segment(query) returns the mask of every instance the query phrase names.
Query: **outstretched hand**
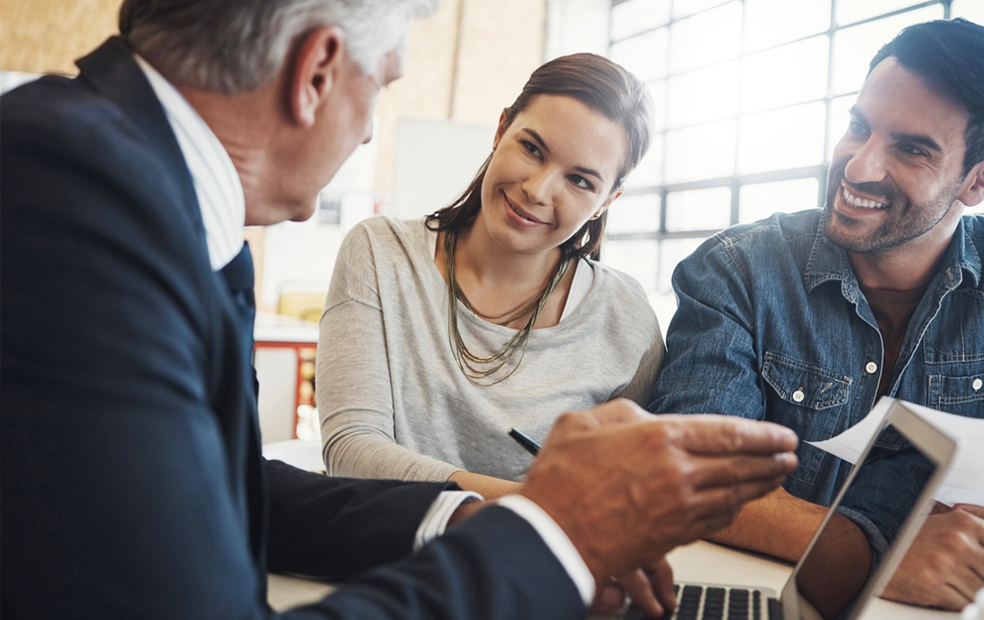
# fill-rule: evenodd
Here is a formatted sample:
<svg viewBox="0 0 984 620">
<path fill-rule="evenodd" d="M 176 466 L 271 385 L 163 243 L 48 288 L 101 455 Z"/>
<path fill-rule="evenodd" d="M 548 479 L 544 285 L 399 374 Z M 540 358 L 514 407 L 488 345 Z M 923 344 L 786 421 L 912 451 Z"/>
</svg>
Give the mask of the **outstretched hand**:
<svg viewBox="0 0 984 620">
<path fill-rule="evenodd" d="M 568 535 L 596 579 L 628 574 L 638 568 L 655 566 L 672 548 L 698 539 L 730 523 L 745 501 L 761 496 L 778 486 L 795 467 L 796 434 L 778 425 L 723 416 L 652 416 L 628 400 L 616 400 L 583 412 L 565 414 L 559 418 L 519 492 L 542 507 Z"/>
</svg>

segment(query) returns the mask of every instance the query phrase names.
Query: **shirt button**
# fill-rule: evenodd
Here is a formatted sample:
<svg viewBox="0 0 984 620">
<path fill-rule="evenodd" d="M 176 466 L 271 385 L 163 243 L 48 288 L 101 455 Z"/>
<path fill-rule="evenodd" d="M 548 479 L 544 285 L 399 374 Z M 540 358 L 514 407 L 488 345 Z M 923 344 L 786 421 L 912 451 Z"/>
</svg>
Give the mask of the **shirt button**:
<svg viewBox="0 0 984 620">
<path fill-rule="evenodd" d="M 972 386 L 975 391 L 976 391 L 980 390 L 984 384 L 984 380 L 983 382 L 981 378 L 977 378 L 973 381 Z"/>
<path fill-rule="evenodd" d="M 871 361 L 873 362 L 868 362 L 865 367 L 866 372 L 870 374 L 874 374 L 878 370 L 878 366 L 875 362 Z"/>
<path fill-rule="evenodd" d="M 800 403 L 805 399 L 805 395 L 802 389 L 797 389 L 792 395 L 793 400 L 798 403 Z"/>
</svg>

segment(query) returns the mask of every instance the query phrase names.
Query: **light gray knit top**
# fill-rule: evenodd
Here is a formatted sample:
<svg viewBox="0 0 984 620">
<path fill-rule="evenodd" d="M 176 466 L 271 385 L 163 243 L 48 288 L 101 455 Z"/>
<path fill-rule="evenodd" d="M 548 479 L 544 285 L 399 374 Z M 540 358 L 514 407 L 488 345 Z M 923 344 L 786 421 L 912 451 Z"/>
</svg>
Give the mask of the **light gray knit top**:
<svg viewBox="0 0 984 620">
<path fill-rule="evenodd" d="M 649 395 L 664 349 L 656 318 L 641 286 L 630 277 L 594 261 L 581 260 L 577 268 L 593 270 L 593 281 L 585 298 L 555 326 L 533 330 L 523 362 L 513 375 L 492 387 L 475 386 L 460 372 L 451 352 L 447 330 L 448 295 L 446 285 L 433 260 L 424 220 L 402 221 L 376 216 L 357 225 L 346 237 L 340 249 L 320 325 L 316 388 L 326 467 L 331 476 L 441 481 L 461 470 L 520 481 L 533 459 L 506 434 L 512 426 L 541 442 L 562 412 L 584 409 L 622 395 L 644 405 Z M 458 303 L 458 327 L 469 349 L 479 354 L 500 348 L 516 331 L 484 321 Z"/>
</svg>

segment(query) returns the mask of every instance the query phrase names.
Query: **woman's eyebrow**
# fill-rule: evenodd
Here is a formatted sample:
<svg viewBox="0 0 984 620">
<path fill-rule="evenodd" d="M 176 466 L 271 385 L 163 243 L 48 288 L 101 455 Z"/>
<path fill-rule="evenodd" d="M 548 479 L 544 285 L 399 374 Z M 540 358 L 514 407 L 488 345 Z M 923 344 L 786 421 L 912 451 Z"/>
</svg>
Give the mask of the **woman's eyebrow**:
<svg viewBox="0 0 984 620">
<path fill-rule="evenodd" d="M 521 129 L 528 134 L 534 139 L 542 150 L 548 154 L 550 153 L 550 149 L 540 135 L 534 130 L 530 128 L 525 128 Z M 580 173 L 590 175 L 596 177 L 602 184 L 605 180 L 601 174 L 595 170 L 588 168 L 579 166 L 575 166 L 574 169 Z"/>
</svg>

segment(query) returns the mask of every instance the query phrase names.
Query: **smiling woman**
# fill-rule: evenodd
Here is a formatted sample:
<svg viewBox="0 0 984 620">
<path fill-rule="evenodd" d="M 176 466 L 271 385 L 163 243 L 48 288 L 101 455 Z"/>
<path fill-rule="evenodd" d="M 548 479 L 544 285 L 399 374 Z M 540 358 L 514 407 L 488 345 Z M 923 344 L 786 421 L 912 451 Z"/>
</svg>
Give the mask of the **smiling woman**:
<svg viewBox="0 0 984 620">
<path fill-rule="evenodd" d="M 454 481 L 489 498 L 509 492 L 531 461 L 506 434 L 511 426 L 542 439 L 560 413 L 586 408 L 620 396 L 645 403 L 664 350 L 657 321 L 641 286 L 630 277 L 597 263 L 608 208 L 621 193 L 623 180 L 649 148 L 653 104 L 644 85 L 615 63 L 588 53 L 554 59 L 535 71 L 514 104 L 502 112 L 490 155 L 462 197 L 424 220 L 408 221 L 373 217 L 351 231 L 340 251 L 322 319 L 317 376 L 325 462 L 330 475 Z"/>
</svg>

